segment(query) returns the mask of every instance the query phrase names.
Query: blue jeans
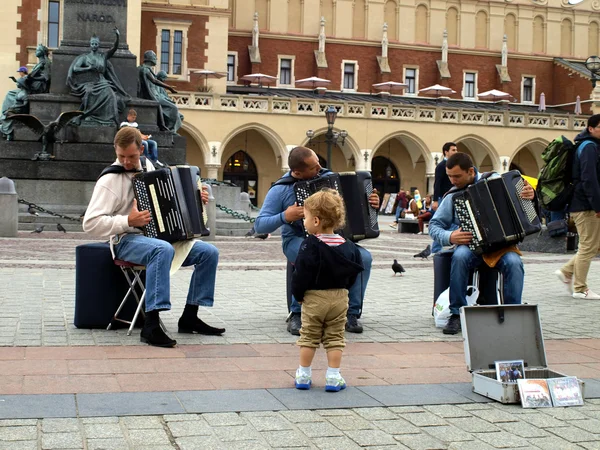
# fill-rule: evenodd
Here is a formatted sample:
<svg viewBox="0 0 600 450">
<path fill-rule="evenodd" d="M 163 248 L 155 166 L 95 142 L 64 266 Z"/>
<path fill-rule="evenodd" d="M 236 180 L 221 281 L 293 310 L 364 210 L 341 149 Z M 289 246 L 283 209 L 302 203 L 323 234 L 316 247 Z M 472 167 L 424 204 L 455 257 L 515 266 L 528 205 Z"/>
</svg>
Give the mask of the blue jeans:
<svg viewBox="0 0 600 450">
<path fill-rule="evenodd" d="M 361 255 L 364 269 L 357 277 L 356 281 L 351 287 L 349 291 L 349 305 L 347 314 L 359 316 L 362 314 L 362 306 L 368 281 L 370 277 L 372 262 L 372 257 L 369 251 L 357 245 Z M 291 236 L 293 237 L 284 237 L 282 242 L 284 254 L 289 261 L 294 263 L 299 251 L 300 246 L 304 239 L 303 237 Z M 301 306 L 293 296 L 290 308 L 291 312 L 297 313 L 301 313 Z"/>
<path fill-rule="evenodd" d="M 400 218 L 401 214 L 405 209 L 398 205 L 396 209 L 395 218 L 395 220 L 397 223 Z"/>
<path fill-rule="evenodd" d="M 153 140 L 143 140 L 142 143 L 144 149 L 143 152 L 144 156 L 145 156 L 153 162 L 156 162 L 158 158 L 158 154 L 157 143 Z"/>
<path fill-rule="evenodd" d="M 452 257 L 450 284 L 450 310 L 452 314 L 458 314 L 461 307 L 466 305 L 466 293 L 469 280 L 470 271 L 485 263 L 482 257 L 477 255 L 473 252 L 465 245 L 459 245 L 455 250 Z M 508 252 L 501 257 L 496 266 L 503 275 L 503 296 L 505 304 L 520 304 L 522 295 L 524 279 L 524 269 L 520 256 L 514 252 Z"/>
<path fill-rule="evenodd" d="M 133 263 L 146 266 L 146 287 L 145 308 L 146 312 L 154 310 L 167 310 L 171 309 L 170 294 L 170 266 L 175 253 L 173 246 L 165 241 L 146 237 L 140 234 L 125 234 L 114 248 L 116 258 Z M 183 263 L 183 266 L 195 265 L 188 292 L 186 304 L 209 307 L 213 305 L 217 266 L 219 253 L 216 247 L 201 241 L 197 241 Z"/>
</svg>

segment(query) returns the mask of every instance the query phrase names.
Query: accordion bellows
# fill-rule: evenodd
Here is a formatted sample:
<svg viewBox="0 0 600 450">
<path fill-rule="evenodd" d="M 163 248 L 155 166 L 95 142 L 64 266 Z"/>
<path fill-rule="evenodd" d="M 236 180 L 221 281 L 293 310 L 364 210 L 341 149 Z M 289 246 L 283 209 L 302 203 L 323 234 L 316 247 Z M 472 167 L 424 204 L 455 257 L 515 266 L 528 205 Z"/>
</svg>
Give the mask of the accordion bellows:
<svg viewBox="0 0 600 450">
<path fill-rule="evenodd" d="M 463 231 L 473 232 L 473 239 L 468 247 L 479 254 L 495 251 L 520 242 L 528 235 L 541 231 L 541 224 L 533 200 L 522 199 L 520 195 L 524 187 L 524 182 L 519 171 L 514 170 L 497 177 L 484 179 L 453 195 L 454 209 Z"/>
<path fill-rule="evenodd" d="M 151 220 L 149 224 L 142 228 L 145 236 L 160 239 L 169 242 L 175 242 L 209 235 L 211 231 L 206 228 L 203 218 L 203 210 L 200 193 L 197 182 L 200 175 L 198 167 L 193 166 L 178 166 L 147 172 L 138 173 L 132 179 L 134 192 L 138 205 L 139 210 L 147 210 L 151 212 Z"/>
<path fill-rule="evenodd" d="M 368 200 L 373 191 L 371 174 L 367 171 L 337 173 L 329 172 L 322 176 L 315 179 L 295 182 L 294 189 L 298 205 L 303 205 L 305 199 L 314 193 L 325 188 L 333 189 L 339 192 L 344 201 L 346 209 L 346 222 L 343 230 L 337 230 L 339 234 L 352 241 L 356 242 L 364 239 L 375 238 L 379 236 L 379 229 L 376 209 L 371 207 Z"/>
</svg>

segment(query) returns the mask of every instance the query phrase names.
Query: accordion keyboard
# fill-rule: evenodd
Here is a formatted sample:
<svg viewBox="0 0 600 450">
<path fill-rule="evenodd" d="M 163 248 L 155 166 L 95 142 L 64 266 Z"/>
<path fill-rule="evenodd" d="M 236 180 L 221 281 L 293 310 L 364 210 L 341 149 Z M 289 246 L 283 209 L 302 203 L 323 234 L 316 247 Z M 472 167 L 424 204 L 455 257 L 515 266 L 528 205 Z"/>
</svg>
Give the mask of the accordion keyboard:
<svg viewBox="0 0 600 450">
<path fill-rule="evenodd" d="M 531 200 L 521 198 L 521 193 L 525 186 L 523 179 L 519 177 L 515 186 L 517 194 L 518 194 L 519 200 L 528 219 L 530 223 L 533 223 L 538 217 L 535 207 L 534 202 Z"/>
<path fill-rule="evenodd" d="M 340 192 L 340 187 L 337 181 L 329 177 L 324 177 L 324 178 L 313 180 L 303 183 L 302 182 L 296 183 L 295 189 L 296 199 L 299 206 L 303 206 L 304 202 L 308 197 L 314 193 L 319 191 L 325 188 L 329 188 L 334 189 Z"/>
<path fill-rule="evenodd" d="M 372 208 L 369 204 L 368 210 L 370 226 L 373 229 L 378 229 L 378 219 L 377 208 Z M 367 198 L 368 203 L 369 198 L 373 192 L 373 186 L 370 178 L 365 184 L 365 191 Z"/>
<path fill-rule="evenodd" d="M 474 251 L 481 246 L 482 242 L 481 234 L 470 205 L 464 198 L 455 196 L 453 199 L 454 203 L 454 208 L 458 219 L 461 225 L 462 231 L 466 232 L 470 232 L 473 234 L 473 238 L 468 245 L 470 250 Z"/>
<path fill-rule="evenodd" d="M 133 182 L 133 186 L 138 203 L 138 210 L 143 211 L 145 210 L 152 211 L 151 201 L 147 193 L 145 184 L 143 181 L 139 180 L 134 177 L 132 180 Z M 158 232 L 156 224 L 154 219 L 151 214 L 151 219 L 149 223 L 144 227 L 146 236 L 155 238 L 158 236 Z"/>
</svg>

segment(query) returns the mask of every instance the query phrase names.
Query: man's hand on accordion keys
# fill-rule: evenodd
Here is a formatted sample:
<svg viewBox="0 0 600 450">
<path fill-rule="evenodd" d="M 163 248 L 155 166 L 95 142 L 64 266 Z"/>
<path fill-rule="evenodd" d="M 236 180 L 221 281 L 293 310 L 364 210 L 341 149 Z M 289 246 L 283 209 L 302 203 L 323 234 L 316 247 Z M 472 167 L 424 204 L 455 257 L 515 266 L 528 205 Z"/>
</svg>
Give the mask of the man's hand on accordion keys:
<svg viewBox="0 0 600 450">
<path fill-rule="evenodd" d="M 528 182 L 526 179 L 523 179 L 525 185 L 520 195 L 523 199 L 532 200 L 533 200 L 535 196 L 535 192 L 533 188 Z"/>
<path fill-rule="evenodd" d="M 374 208 L 378 210 L 379 209 L 380 201 L 379 196 L 377 192 L 377 189 L 373 189 L 373 191 L 369 197 L 369 204 Z"/>
<path fill-rule="evenodd" d="M 137 205 L 137 201 L 134 197 L 132 208 L 128 216 L 128 225 L 131 227 L 141 227 L 147 225 L 151 220 L 151 213 L 147 210 L 139 211 Z"/>
<path fill-rule="evenodd" d="M 294 205 L 290 206 L 285 210 L 284 215 L 285 220 L 287 223 L 291 223 L 301 219 L 304 217 L 304 210 L 303 206 L 298 206 L 297 201 Z"/>
<path fill-rule="evenodd" d="M 460 229 L 453 231 L 450 237 L 450 241 L 452 244 L 459 245 L 466 245 L 470 243 L 473 237 L 472 233 L 468 232 L 462 231 L 462 228 L 458 228 Z"/>
</svg>

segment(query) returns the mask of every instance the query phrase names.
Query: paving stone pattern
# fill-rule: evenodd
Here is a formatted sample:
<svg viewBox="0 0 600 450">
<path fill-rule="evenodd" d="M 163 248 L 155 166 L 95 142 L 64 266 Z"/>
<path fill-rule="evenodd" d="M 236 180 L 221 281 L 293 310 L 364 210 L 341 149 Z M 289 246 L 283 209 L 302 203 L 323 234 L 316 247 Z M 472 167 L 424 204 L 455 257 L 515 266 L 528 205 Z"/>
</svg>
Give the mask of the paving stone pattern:
<svg viewBox="0 0 600 450">
<path fill-rule="evenodd" d="M 36 253 L 36 264 L 0 268 L 0 285 L 8 287 L 0 290 L 0 346 L 51 346 L 140 345 L 138 331 L 127 337 L 125 329 L 113 331 L 78 329 L 73 326 L 75 290 L 75 272 L 73 268 L 61 268 L 46 264 L 61 259 L 60 252 L 68 252 L 70 261 L 74 261 L 73 248 L 82 241 L 75 239 L 0 239 L 1 244 L 9 243 L 15 250 Z M 285 292 L 285 265 L 281 253 L 280 240 L 233 239 L 215 242 L 221 253 L 221 264 L 233 264 L 218 271 L 214 307 L 200 312 L 206 322 L 227 327 L 227 333 L 222 337 L 174 334 L 180 344 L 293 343 L 297 339 L 286 332 L 284 320 L 287 314 Z M 348 342 L 396 342 L 461 340 L 460 336 L 445 336 L 433 326 L 431 311 L 433 291 L 432 259 L 415 261 L 412 255 L 429 242 L 426 236 L 406 237 L 400 234 L 386 233 L 379 238 L 363 244 L 371 250 L 375 262 L 365 300 L 363 318 L 364 334 L 348 334 Z M 539 304 L 545 339 L 600 338 L 600 329 L 594 321 L 588 320 L 590 301 L 571 299 L 552 273 L 567 260 L 569 255 L 529 254 L 525 258 L 526 281 L 523 302 Z M 169 331 L 177 331 L 176 323 L 183 309 L 191 275 L 191 269 L 183 269 L 172 278 L 171 289 L 172 311 L 160 315 Z M 600 286 L 600 260 L 592 263 L 589 279 L 590 287 Z M 402 277 L 393 277 L 390 266 L 393 258 L 397 258 L 408 270 Z M 260 254 L 274 266 L 246 261 Z M 47 242 L 68 246 L 54 255 Z M 0 260 L 4 260 L 11 250 L 0 244 Z M 250 267 L 257 270 L 237 270 Z"/>
<path fill-rule="evenodd" d="M 494 448 L 551 449 L 600 449 L 600 428 L 595 417 L 600 410 L 600 399 L 594 399 L 575 409 L 552 409 L 526 410 L 518 406 L 493 403 L 479 405 L 477 411 L 463 405 L 398 408 L 364 408 L 304 411 L 223 413 L 65 419 L 15 420 L 0 421 L 0 449 L 83 449 L 94 450 L 131 449 L 147 450 L 164 449 L 260 449 L 283 448 L 322 449 L 386 448 L 425 449 L 490 449 Z M 544 424 L 543 419 L 562 413 L 558 411 L 577 411 L 577 418 L 561 420 L 559 425 L 550 421 Z M 540 418 L 537 425 L 530 424 L 532 416 Z"/>
</svg>

